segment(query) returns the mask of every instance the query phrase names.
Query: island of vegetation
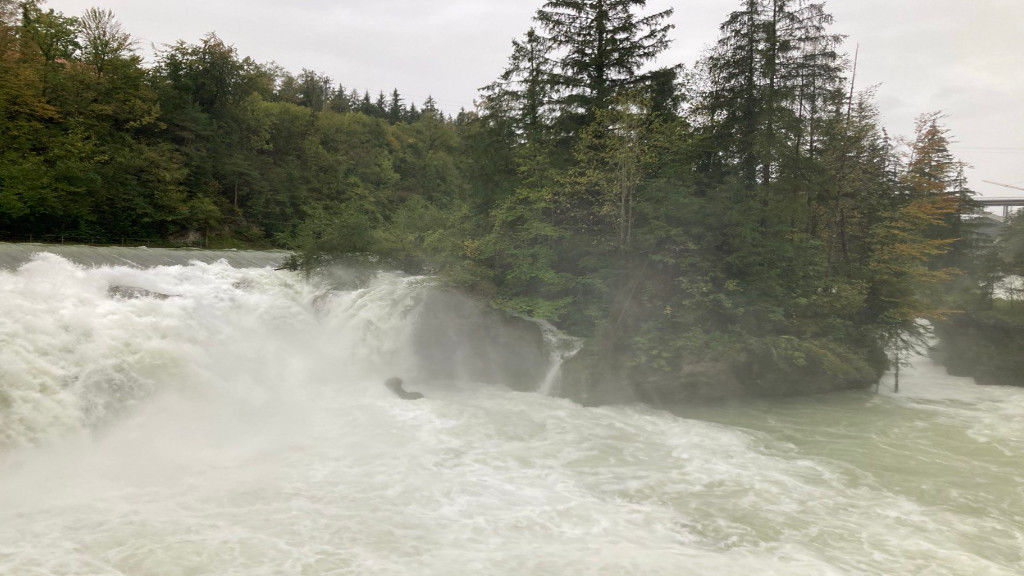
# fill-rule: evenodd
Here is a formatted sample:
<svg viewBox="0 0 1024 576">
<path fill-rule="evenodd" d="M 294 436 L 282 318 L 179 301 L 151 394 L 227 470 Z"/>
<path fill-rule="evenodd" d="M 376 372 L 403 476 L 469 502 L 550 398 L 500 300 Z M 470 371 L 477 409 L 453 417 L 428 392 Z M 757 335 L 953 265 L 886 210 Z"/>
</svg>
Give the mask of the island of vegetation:
<svg viewBox="0 0 1024 576">
<path fill-rule="evenodd" d="M 148 66 L 112 13 L 98 8 L 73 17 L 45 9 L 38 0 L 0 0 L 0 240 L 290 248 L 298 253 L 293 265 L 310 269 L 344 258 L 372 260 L 382 266 L 428 273 L 500 310 L 545 319 L 588 342 L 583 351 L 565 364 L 565 393 L 584 401 L 641 400 L 664 403 L 737 394 L 790 394 L 869 386 L 922 335 L 924 317 L 940 323 L 969 303 L 993 302 L 978 265 L 992 249 L 974 230 L 971 196 L 939 112 L 923 113 L 910 140 L 892 139 L 881 125 L 871 90 L 856 86 L 855 59 L 848 56 L 823 3 L 800 0 L 743 0 L 721 25 L 719 40 L 693 65 L 656 66 L 671 40 L 670 11 L 646 13 L 644 0 L 549 0 L 537 10 L 533 27 L 513 42 L 507 66 L 480 94 L 476 108 L 446 115 L 432 99 L 411 104 L 397 91 L 359 94 L 310 69 L 297 74 L 244 57 L 215 35 L 163 47 Z"/>
</svg>

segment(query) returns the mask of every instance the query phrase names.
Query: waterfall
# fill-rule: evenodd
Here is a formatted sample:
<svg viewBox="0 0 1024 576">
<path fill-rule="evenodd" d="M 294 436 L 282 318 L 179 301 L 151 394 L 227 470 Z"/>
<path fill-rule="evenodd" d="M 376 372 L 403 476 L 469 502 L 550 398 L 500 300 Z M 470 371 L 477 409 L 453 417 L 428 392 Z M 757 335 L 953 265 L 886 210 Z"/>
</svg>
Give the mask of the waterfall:
<svg viewBox="0 0 1024 576">
<path fill-rule="evenodd" d="M 547 396 L 558 393 L 561 380 L 561 369 L 564 362 L 579 352 L 584 344 L 583 340 L 563 333 L 550 323 L 544 320 L 533 320 L 540 328 L 550 353 L 549 366 L 537 389 L 538 393 Z"/>
<path fill-rule="evenodd" d="M 334 270 L 318 279 L 270 268 L 235 268 L 224 260 L 143 267 L 132 265 L 85 266 L 51 253 L 39 253 L 15 270 L 0 271 L 0 448 L 32 444 L 78 432 L 103 429 L 140 411 L 151 399 L 173 395 L 231 398 L 243 405 L 296 394 L 316 394 L 316 386 L 330 386 L 351 394 L 379 392 L 386 377 L 401 376 L 411 387 L 486 384 L 532 389 L 548 369 L 547 360 L 565 356 L 567 343 L 552 327 L 507 317 L 470 299 L 437 287 L 434 279 L 394 273 Z M 93 259 L 106 260 L 102 249 L 90 249 Z M 554 366 L 545 380 L 555 380 Z"/>
</svg>

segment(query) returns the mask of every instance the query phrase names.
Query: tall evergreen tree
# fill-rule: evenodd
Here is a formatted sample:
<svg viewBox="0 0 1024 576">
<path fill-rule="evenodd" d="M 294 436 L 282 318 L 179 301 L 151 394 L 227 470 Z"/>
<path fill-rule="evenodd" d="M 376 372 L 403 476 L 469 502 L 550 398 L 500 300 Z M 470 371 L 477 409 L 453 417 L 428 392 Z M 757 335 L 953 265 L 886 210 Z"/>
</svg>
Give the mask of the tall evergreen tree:
<svg viewBox="0 0 1024 576">
<path fill-rule="evenodd" d="M 347 113 L 352 111 L 356 103 L 345 89 L 345 87 L 340 83 L 334 90 L 328 106 L 333 111 L 339 113 Z"/>
<path fill-rule="evenodd" d="M 326 75 L 307 69 L 303 69 L 297 80 L 299 90 L 297 103 L 311 109 L 315 114 L 324 111 L 328 106 L 334 95 L 331 78 Z"/>
<path fill-rule="evenodd" d="M 374 117 L 378 117 L 378 110 L 374 105 L 371 99 L 368 91 L 364 91 L 363 95 L 359 98 L 358 111 L 367 116 Z"/>
<path fill-rule="evenodd" d="M 915 125 L 915 138 L 910 150 L 904 180 L 909 194 L 914 197 L 935 197 L 949 194 L 952 190 L 958 169 L 958 164 L 949 148 L 950 141 L 948 129 L 940 124 L 944 116 L 940 111 L 919 115 Z"/>
<path fill-rule="evenodd" d="M 487 119 L 493 123 L 507 126 L 510 145 L 516 142 L 536 142 L 541 140 L 551 121 L 552 93 L 555 85 L 554 68 L 550 41 L 537 33 L 534 28 L 530 28 L 522 40 L 514 40 L 512 53 L 507 66 L 497 81 L 485 87 L 481 106 Z"/>
<path fill-rule="evenodd" d="M 915 138 L 911 146 L 903 179 L 904 189 L 910 200 L 926 202 L 945 215 L 941 223 L 935 223 L 927 233 L 929 238 L 935 239 L 950 238 L 961 239 L 965 232 L 963 224 L 965 215 L 975 211 L 976 206 L 971 200 L 972 192 L 967 188 L 964 175 L 965 164 L 956 159 L 949 148 L 950 142 L 950 130 L 941 123 L 945 115 L 939 111 L 920 115 L 915 124 Z M 954 250 L 942 261 L 950 265 L 962 255 L 956 248 L 961 242 L 954 242 Z"/>
<path fill-rule="evenodd" d="M 405 114 L 403 101 L 396 87 L 393 90 L 388 103 L 386 117 L 391 124 L 395 124 L 402 121 L 405 117 Z"/>
<path fill-rule="evenodd" d="M 535 16 L 558 63 L 552 77 L 563 112 L 578 125 L 591 122 L 597 110 L 608 109 L 615 94 L 646 80 L 642 67 L 652 61 L 669 46 L 668 32 L 674 27 L 667 20 L 674 12 L 670 9 L 647 15 L 639 15 L 636 11 L 646 6 L 646 0 L 548 0 Z"/>
<path fill-rule="evenodd" d="M 826 31 L 833 19 L 824 10 L 823 4 L 797 0 L 743 0 L 742 8 L 731 13 L 721 27 L 722 36 L 702 62 L 706 79 L 701 104 L 713 154 L 704 168 L 719 176 L 734 172 L 749 189 L 758 184 L 769 184 L 786 171 L 784 164 L 806 152 L 813 156 L 819 138 L 816 131 L 823 117 L 832 116 L 841 101 L 842 63 L 836 50 L 843 37 Z"/>
</svg>

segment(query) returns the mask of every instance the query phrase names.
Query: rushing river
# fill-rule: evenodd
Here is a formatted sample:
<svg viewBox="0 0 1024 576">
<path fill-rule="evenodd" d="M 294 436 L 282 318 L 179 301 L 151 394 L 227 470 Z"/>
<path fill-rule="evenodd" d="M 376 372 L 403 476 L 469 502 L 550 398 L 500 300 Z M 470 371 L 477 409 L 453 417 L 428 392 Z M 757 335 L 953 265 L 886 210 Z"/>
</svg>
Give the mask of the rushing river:
<svg viewBox="0 0 1024 576">
<path fill-rule="evenodd" d="M 225 262 L 137 267 L 80 267 L 54 254 L 0 272 L 0 575 L 41 575 L 617 575 L 1024 575 L 1024 389 L 974 386 L 921 358 L 901 375 L 901 394 L 868 391 L 804 398 L 661 410 L 639 406 L 588 408 L 543 394 L 511 391 L 500 382 L 420 381 L 413 341 L 429 280 L 382 273 L 341 290 L 270 268 L 235 268 Z M 397 373 L 427 398 L 403 402 L 380 384 Z"/>
</svg>

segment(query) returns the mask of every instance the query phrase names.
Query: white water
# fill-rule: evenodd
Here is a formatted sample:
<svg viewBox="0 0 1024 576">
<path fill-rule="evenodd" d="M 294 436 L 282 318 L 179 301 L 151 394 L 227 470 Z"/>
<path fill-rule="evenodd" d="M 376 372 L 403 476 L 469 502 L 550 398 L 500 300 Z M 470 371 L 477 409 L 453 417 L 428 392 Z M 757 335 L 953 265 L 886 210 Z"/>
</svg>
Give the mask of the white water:
<svg viewBox="0 0 1024 576">
<path fill-rule="evenodd" d="M 137 270 L 121 268 L 80 269 L 53 255 L 0 275 L 0 458 L 0 575 L 482 575 L 486 574 L 615 575 L 1020 575 L 1024 568 L 1024 389 L 974 387 L 969 380 L 950 377 L 924 359 L 901 376 L 902 395 L 859 393 L 664 411 L 640 407 L 584 408 L 565 400 L 473 383 L 417 382 L 408 343 L 415 326 L 422 280 L 382 275 L 364 289 L 322 297 L 323 289 L 289 273 L 206 264 Z M 411 402 L 396 399 L 379 383 L 395 373 L 428 398 Z M 106 292 L 109 285 L 132 285 L 175 297 L 115 299 Z"/>
<path fill-rule="evenodd" d="M 544 340 L 549 350 L 549 367 L 537 390 L 538 393 L 547 396 L 557 393 L 561 383 L 561 368 L 565 361 L 579 352 L 584 347 L 584 340 L 569 336 L 561 332 L 549 322 L 542 320 L 534 320 L 541 329 Z"/>
</svg>

